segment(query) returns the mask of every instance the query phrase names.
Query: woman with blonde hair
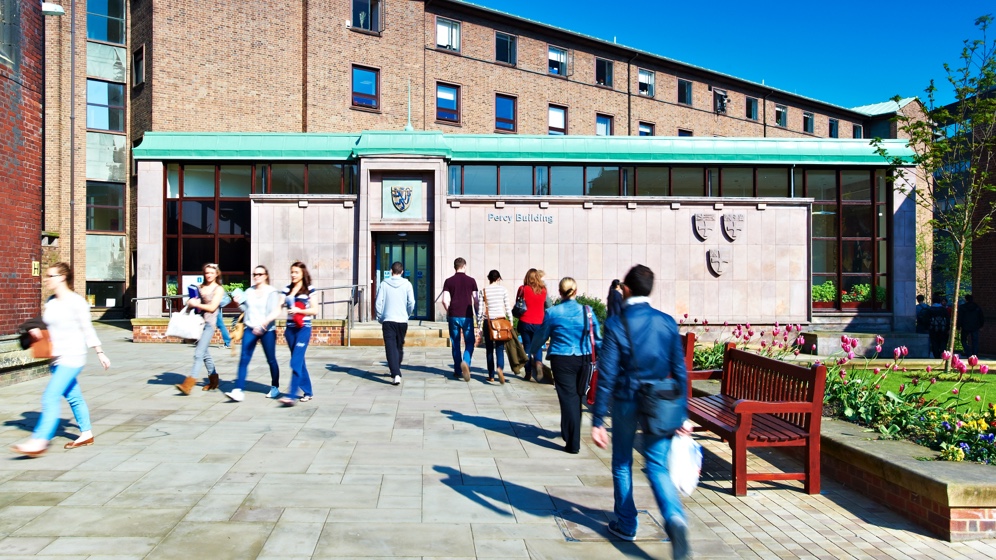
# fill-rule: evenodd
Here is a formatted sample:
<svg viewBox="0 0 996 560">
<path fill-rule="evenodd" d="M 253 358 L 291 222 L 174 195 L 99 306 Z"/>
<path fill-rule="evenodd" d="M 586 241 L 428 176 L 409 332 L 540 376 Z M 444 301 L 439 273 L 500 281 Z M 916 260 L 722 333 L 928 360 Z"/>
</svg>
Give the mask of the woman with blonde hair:
<svg viewBox="0 0 996 560">
<path fill-rule="evenodd" d="M 532 377 L 532 372 L 535 368 L 536 381 L 541 381 L 543 376 L 542 357 L 542 349 L 538 348 L 534 353 L 529 350 L 535 333 L 543 322 L 547 298 L 546 284 L 543 282 L 544 272 L 531 267 L 524 277 L 523 284 L 517 291 L 516 298 L 524 298 L 526 310 L 519 318 L 517 329 L 522 339 L 522 344 L 527 354 L 527 360 L 524 380 L 529 381 Z"/>
<path fill-rule="evenodd" d="M 257 343 L 261 343 L 269 368 L 272 384 L 266 397 L 274 399 L 279 398 L 279 368 L 276 357 L 276 339 L 275 322 L 281 312 L 281 299 L 279 291 L 269 284 L 268 270 L 265 266 L 259 265 L 254 268 L 252 276 L 253 286 L 244 292 L 244 300 L 239 304 L 244 313 L 244 329 L 241 350 L 241 354 L 235 388 L 225 394 L 234 402 L 243 402 L 248 368 Z"/>
<path fill-rule="evenodd" d="M 579 453 L 581 441 L 580 436 L 582 409 L 582 401 L 585 395 L 587 382 L 587 366 L 590 362 L 593 350 L 591 342 L 592 335 L 597 345 L 601 340 L 598 321 L 590 307 L 581 305 L 576 301 L 577 285 L 573 278 L 565 277 L 560 281 L 559 288 L 561 303 L 547 310 L 543 323 L 534 335 L 529 352 L 536 352 L 549 337 L 551 342 L 549 354 L 554 381 L 561 409 L 561 433 L 565 442 L 564 451 L 574 454 Z"/>
<path fill-rule="evenodd" d="M 73 273 L 68 263 L 60 262 L 48 268 L 45 283 L 47 289 L 54 293 L 45 304 L 42 318 L 47 328 L 51 343 L 52 361 L 50 365 L 52 375 L 42 396 L 42 411 L 31 438 L 26 442 L 10 447 L 13 452 L 35 458 L 45 452 L 58 427 L 60 416 L 60 404 L 63 397 L 68 401 L 81 433 L 77 439 L 64 445 L 67 450 L 94 444 L 88 408 L 83 398 L 77 379 L 86 363 L 89 347 L 94 349 L 104 370 L 110 368 L 110 362 L 104 353 L 91 321 L 89 304 L 83 297 L 72 291 Z M 40 329 L 32 329 L 28 332 L 34 340 L 41 340 L 43 335 Z"/>
<path fill-rule="evenodd" d="M 204 279 L 198 290 L 198 297 L 189 299 L 187 306 L 203 314 L 205 320 L 203 330 L 196 346 L 191 374 L 181 383 L 175 385 L 183 394 L 188 395 L 194 386 L 202 365 L 207 369 L 209 376 L 203 390 L 213 390 L 218 388 L 219 378 L 213 359 L 210 354 L 209 349 L 216 327 L 219 308 L 225 291 L 221 284 L 221 271 L 216 263 L 208 263 L 202 267 Z"/>
</svg>

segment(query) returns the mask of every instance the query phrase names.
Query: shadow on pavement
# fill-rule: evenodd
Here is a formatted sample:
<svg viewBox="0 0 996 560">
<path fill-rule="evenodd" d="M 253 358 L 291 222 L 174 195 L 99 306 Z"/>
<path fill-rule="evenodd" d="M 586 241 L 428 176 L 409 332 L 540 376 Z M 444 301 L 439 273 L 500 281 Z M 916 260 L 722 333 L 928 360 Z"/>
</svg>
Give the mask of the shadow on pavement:
<svg viewBox="0 0 996 560">
<path fill-rule="evenodd" d="M 494 432 L 509 435 L 513 435 L 518 438 L 540 447 L 557 450 L 562 450 L 563 446 L 549 440 L 560 437 L 559 433 L 532 425 L 500 419 L 468 415 L 452 410 L 441 410 L 440 412 L 447 415 L 452 420 L 470 424 L 477 427 Z"/>
</svg>

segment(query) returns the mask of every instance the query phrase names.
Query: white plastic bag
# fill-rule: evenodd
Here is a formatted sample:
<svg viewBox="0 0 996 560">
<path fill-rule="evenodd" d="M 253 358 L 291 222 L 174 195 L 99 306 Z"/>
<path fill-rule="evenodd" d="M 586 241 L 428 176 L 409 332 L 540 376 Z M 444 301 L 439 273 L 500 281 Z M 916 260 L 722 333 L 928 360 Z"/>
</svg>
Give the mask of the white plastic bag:
<svg viewBox="0 0 996 560">
<path fill-rule="evenodd" d="M 672 439 L 668 460 L 668 466 L 672 481 L 680 494 L 686 497 L 691 495 L 698 484 L 702 462 L 702 454 L 701 445 L 688 435 L 676 435 Z"/>
<path fill-rule="evenodd" d="M 192 309 L 187 308 L 182 311 L 173 313 L 168 324 L 166 335 L 176 337 L 183 339 L 199 339 L 203 332 L 205 320 L 202 316 L 194 313 Z"/>
</svg>

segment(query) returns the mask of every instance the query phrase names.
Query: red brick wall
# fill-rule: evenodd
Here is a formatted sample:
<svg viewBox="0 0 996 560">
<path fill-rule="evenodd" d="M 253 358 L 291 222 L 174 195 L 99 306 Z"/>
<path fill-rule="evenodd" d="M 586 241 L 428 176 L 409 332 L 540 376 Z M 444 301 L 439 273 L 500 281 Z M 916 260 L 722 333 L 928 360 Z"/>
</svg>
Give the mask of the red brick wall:
<svg viewBox="0 0 996 560">
<path fill-rule="evenodd" d="M 0 245 L 0 333 L 11 333 L 23 321 L 40 313 L 40 278 L 32 275 L 32 261 L 41 261 L 42 157 L 42 125 L 43 83 L 42 74 L 43 22 L 39 2 L 19 2 L 20 16 L 20 33 L 15 32 L 14 40 L 20 51 L 13 65 L 0 58 L 0 198 L 3 202 L 3 210 L 0 214 L 0 229 L 3 233 L 3 241 Z"/>
<path fill-rule="evenodd" d="M 179 343 L 183 341 L 174 337 L 165 337 L 167 326 L 166 321 L 147 321 L 139 320 L 133 322 L 133 341 L 137 343 Z M 332 324 L 326 325 L 316 321 L 313 325 L 309 346 L 344 346 L 344 328 L 340 322 L 336 321 Z M 276 329 L 278 345 L 286 345 L 286 341 L 283 336 L 284 327 L 279 324 Z M 216 331 L 212 343 L 221 345 L 223 341 L 220 332 Z"/>
</svg>

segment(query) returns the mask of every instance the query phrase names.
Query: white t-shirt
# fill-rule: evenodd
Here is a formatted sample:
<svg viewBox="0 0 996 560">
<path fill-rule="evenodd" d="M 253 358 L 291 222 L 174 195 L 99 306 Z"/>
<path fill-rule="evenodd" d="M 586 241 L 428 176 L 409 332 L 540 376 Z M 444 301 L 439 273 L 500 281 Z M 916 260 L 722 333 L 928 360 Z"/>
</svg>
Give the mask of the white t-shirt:
<svg viewBox="0 0 996 560">
<path fill-rule="evenodd" d="M 72 367 L 81 367 L 85 365 L 89 348 L 101 345 L 90 319 L 90 305 L 81 295 L 70 292 L 60 298 L 53 296 L 46 302 L 42 317 L 47 326 L 52 345 L 52 355 L 56 364 Z"/>
<path fill-rule="evenodd" d="M 265 326 L 264 322 L 267 316 L 272 313 L 276 306 L 280 306 L 280 298 L 276 288 L 268 284 L 263 284 L 260 288 L 252 287 L 245 291 L 245 313 L 244 322 L 246 327 L 250 329 Z M 270 326 L 271 330 L 275 326 L 271 324 Z"/>
</svg>

